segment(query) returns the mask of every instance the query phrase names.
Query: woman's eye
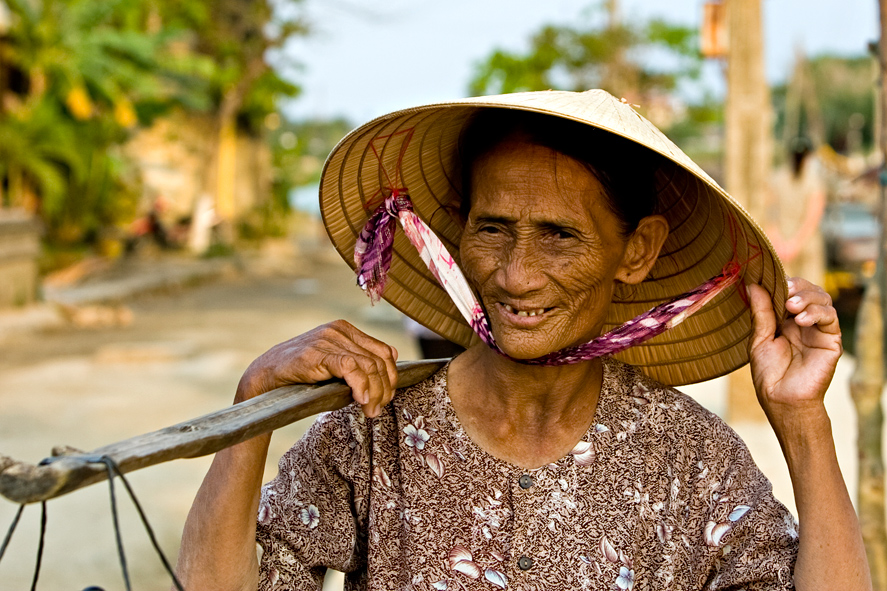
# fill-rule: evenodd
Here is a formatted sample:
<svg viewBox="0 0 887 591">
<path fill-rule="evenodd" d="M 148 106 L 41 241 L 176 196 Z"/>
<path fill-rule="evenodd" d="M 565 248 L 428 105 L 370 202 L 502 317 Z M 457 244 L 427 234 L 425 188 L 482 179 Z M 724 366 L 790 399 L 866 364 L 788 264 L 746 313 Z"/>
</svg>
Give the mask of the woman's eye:
<svg viewBox="0 0 887 591">
<path fill-rule="evenodd" d="M 493 234 L 497 234 L 501 231 L 498 227 L 494 226 L 481 226 L 478 230 L 480 234 L 481 233 Z"/>
<path fill-rule="evenodd" d="M 566 240 L 576 238 L 575 234 L 569 231 L 565 230 L 558 230 L 555 234 L 558 239 L 562 240 Z"/>
</svg>

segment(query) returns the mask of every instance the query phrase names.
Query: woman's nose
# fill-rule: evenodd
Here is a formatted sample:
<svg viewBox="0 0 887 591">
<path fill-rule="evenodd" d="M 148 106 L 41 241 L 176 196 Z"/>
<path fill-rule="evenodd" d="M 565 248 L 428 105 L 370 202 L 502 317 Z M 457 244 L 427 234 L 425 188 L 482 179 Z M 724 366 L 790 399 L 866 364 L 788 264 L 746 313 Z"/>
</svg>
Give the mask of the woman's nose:
<svg viewBox="0 0 887 591">
<path fill-rule="evenodd" d="M 499 283 L 510 295 L 519 296 L 539 289 L 544 286 L 546 279 L 542 261 L 538 251 L 528 240 L 515 240 L 510 246 L 505 248 L 498 266 Z"/>
</svg>

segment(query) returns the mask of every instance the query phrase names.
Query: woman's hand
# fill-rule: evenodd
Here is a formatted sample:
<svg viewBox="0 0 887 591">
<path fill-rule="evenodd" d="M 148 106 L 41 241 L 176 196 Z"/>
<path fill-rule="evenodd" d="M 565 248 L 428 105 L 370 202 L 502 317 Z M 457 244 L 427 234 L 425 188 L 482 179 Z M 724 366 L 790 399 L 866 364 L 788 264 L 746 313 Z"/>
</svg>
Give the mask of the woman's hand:
<svg viewBox="0 0 887 591">
<path fill-rule="evenodd" d="M 823 289 L 803 279 L 793 277 L 789 282 L 789 298 L 785 305 L 790 315 L 783 325 L 781 334 L 777 336 L 777 325 L 769 294 L 760 286 L 752 285 L 748 287 L 753 319 L 753 334 L 749 348 L 753 378 L 759 401 L 772 422 L 808 410 L 823 410 L 823 398 L 834 374 L 837 362 L 842 352 L 841 334 L 836 311 L 832 306 L 831 298 Z"/>
<path fill-rule="evenodd" d="M 397 349 L 365 334 L 344 320 L 336 320 L 273 347 L 254 361 L 244 373 L 237 390 L 236 402 L 246 400 L 268 391 L 287 385 L 316 383 L 336 377 L 341 378 L 352 388 L 354 399 L 361 405 L 366 416 L 375 418 L 392 398 L 397 380 Z"/>
</svg>

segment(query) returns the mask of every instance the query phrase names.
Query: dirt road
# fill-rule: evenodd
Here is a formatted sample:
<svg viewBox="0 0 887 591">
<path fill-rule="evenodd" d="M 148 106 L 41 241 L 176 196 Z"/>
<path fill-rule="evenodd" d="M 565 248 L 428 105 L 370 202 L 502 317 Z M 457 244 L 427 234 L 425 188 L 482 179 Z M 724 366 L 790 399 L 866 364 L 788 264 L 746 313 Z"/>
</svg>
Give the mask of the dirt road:
<svg viewBox="0 0 887 591">
<path fill-rule="evenodd" d="M 65 443 L 85 450 L 207 413 L 229 404 L 239 376 L 250 361 L 272 345 L 340 316 L 398 348 L 402 358 L 415 358 L 413 346 L 402 333 L 397 313 L 385 305 L 371 308 L 344 264 L 306 263 L 294 273 L 238 276 L 172 294 L 144 297 L 130 303 L 134 321 L 129 327 L 94 330 L 65 329 L 43 334 L 20 335 L 0 343 L 0 452 L 34 463 L 49 454 L 52 445 Z M 39 589 L 79 590 L 95 584 L 109 590 L 123 588 L 111 521 L 107 484 L 98 484 L 48 503 L 47 539 Z M 173 462 L 131 474 L 130 479 L 167 555 L 174 561 L 186 513 L 209 463 L 209 458 Z M 118 483 L 124 538 L 134 589 L 165 589 L 170 584 L 133 509 Z M 29 589 L 36 555 L 40 508 L 28 506 L 0 568 L 0 590 Z M 275 434 L 266 475 L 276 474 L 276 459 L 307 426 L 298 423 Z M 12 520 L 16 507 L 0 498 L 0 538 Z"/>
</svg>

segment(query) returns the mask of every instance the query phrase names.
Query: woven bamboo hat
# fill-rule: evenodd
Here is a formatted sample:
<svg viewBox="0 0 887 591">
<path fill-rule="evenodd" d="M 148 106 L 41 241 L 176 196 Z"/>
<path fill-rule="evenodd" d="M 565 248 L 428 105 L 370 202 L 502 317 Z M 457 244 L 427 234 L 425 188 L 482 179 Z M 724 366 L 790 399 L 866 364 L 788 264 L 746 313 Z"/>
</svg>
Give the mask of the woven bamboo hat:
<svg viewBox="0 0 887 591">
<path fill-rule="evenodd" d="M 770 292 L 777 318 L 783 318 L 787 289 L 783 267 L 761 228 L 734 199 L 652 124 L 629 106 L 601 89 L 583 92 L 545 91 L 481 97 L 415 107 L 379 117 L 354 130 L 337 145 L 325 163 L 320 188 L 320 202 L 324 223 L 334 246 L 353 269 L 353 253 L 357 235 L 394 184 L 409 191 L 415 213 L 433 229 L 456 259 L 462 230 L 458 217 L 450 214 L 461 201 L 460 138 L 473 117 L 485 109 L 511 109 L 544 114 L 578 122 L 626 138 L 662 156 L 655 175 L 659 212 L 667 218 L 671 231 L 648 278 L 610 304 L 606 331 L 717 276 L 731 260 L 742 263 L 742 280 L 676 327 L 616 356 L 668 385 L 689 384 L 721 376 L 742 366 L 748 361 L 747 342 L 751 332 L 751 320 L 742 284 L 758 283 Z M 468 347 L 475 335 L 402 232 L 397 232 L 385 299 L 408 316 L 446 338 Z"/>
</svg>

